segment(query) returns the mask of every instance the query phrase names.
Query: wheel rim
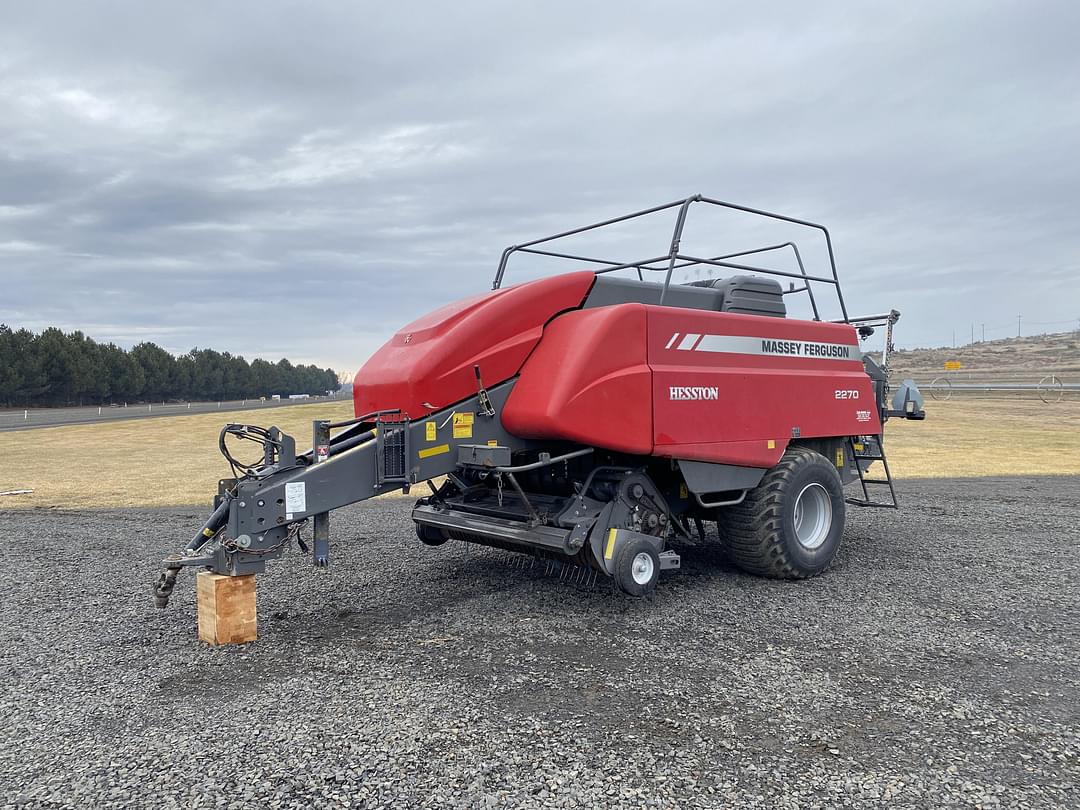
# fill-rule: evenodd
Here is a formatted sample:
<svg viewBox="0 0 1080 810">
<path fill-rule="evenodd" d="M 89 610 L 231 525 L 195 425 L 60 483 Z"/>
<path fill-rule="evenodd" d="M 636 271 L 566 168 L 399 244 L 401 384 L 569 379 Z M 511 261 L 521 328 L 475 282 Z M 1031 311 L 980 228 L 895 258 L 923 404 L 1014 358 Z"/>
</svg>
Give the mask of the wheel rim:
<svg viewBox="0 0 1080 810">
<path fill-rule="evenodd" d="M 832 525 L 832 502 L 829 493 L 821 484 L 813 483 L 803 488 L 796 499 L 794 514 L 794 527 L 797 540 L 804 548 L 815 549 L 821 546 L 828 536 Z"/>
<path fill-rule="evenodd" d="M 645 585 L 652 579 L 654 570 L 654 563 L 652 557 L 648 553 L 640 552 L 633 558 L 631 569 L 631 575 L 635 583 L 639 585 Z"/>
</svg>

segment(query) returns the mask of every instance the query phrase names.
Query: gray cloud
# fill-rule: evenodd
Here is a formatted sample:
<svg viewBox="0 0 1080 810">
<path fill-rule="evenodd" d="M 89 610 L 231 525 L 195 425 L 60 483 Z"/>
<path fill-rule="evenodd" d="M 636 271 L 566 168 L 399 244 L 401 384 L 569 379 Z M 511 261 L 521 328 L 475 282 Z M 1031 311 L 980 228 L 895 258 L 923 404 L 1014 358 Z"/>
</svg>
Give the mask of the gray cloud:
<svg viewBox="0 0 1080 810">
<path fill-rule="evenodd" d="M 849 306 L 861 312 L 902 309 L 901 344 L 943 343 L 985 322 L 990 336 L 1006 335 L 1018 311 L 1030 322 L 1064 322 L 1080 316 L 1077 243 L 1080 60 L 1071 40 L 1080 20 L 1074 4 L 919 4 L 887 9 L 840 3 L 758 7 L 699 2 L 640 6 L 632 4 L 466 3 L 375 7 L 253 2 L 196 11 L 184 5 L 34 3 L 7 13 L 0 41 L 0 320 L 36 328 L 54 323 L 126 344 L 149 338 L 179 352 L 200 344 L 273 359 L 282 355 L 351 370 L 403 323 L 451 299 L 484 290 L 505 244 L 697 192 L 823 221 L 832 230 Z M 691 221 L 687 247 L 739 249 L 781 232 L 704 214 Z M 665 222 L 599 246 L 629 258 L 663 250 Z"/>
</svg>

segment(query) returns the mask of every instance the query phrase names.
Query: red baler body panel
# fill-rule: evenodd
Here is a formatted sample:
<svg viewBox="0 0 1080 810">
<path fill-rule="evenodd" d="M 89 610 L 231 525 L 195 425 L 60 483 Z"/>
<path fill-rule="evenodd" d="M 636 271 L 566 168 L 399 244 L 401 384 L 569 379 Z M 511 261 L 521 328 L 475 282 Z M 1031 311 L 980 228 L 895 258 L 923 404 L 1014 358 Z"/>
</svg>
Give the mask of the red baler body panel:
<svg viewBox="0 0 1080 810">
<path fill-rule="evenodd" d="M 559 312 L 580 307 L 595 279 L 593 272 L 584 271 L 551 277 L 490 292 L 441 307 L 404 327 L 369 359 L 355 376 L 353 396 L 356 417 L 379 410 L 399 409 L 415 419 L 474 395 L 478 389 L 473 366 L 479 364 L 485 386 L 493 386 L 514 376 L 543 334 L 544 324 Z"/>
<path fill-rule="evenodd" d="M 502 414 L 505 429 L 524 438 L 572 441 L 624 452 L 759 467 L 775 466 L 791 439 L 880 434 L 872 383 L 864 370 L 853 326 L 628 303 L 567 313 L 552 322 L 527 362 Z"/>
<path fill-rule="evenodd" d="M 475 395 L 477 388 L 473 368 L 478 363 L 487 387 L 520 375 L 500 415 L 504 429 L 521 438 L 571 442 L 629 453 L 758 467 L 774 467 L 791 439 L 881 434 L 872 381 L 863 368 L 855 329 L 850 325 L 632 303 L 581 309 L 595 276 L 585 271 L 540 280 L 481 295 L 442 308 L 404 327 L 364 365 L 354 380 L 355 414 L 398 408 L 415 419 Z"/>
<path fill-rule="evenodd" d="M 778 462 L 791 438 L 805 438 L 881 434 L 872 382 L 864 369 L 854 326 L 752 315 L 686 310 L 649 306 L 648 311 L 648 356 L 653 375 L 654 449 L 655 455 L 770 468 Z M 681 398 L 698 388 L 717 398 Z"/>
<path fill-rule="evenodd" d="M 502 413 L 503 426 L 512 434 L 531 439 L 567 440 L 635 454 L 650 454 L 653 448 L 652 374 L 647 362 L 647 306 L 631 303 L 615 306 L 581 310 L 562 315 L 549 325 L 540 344 L 528 359 Z"/>
</svg>

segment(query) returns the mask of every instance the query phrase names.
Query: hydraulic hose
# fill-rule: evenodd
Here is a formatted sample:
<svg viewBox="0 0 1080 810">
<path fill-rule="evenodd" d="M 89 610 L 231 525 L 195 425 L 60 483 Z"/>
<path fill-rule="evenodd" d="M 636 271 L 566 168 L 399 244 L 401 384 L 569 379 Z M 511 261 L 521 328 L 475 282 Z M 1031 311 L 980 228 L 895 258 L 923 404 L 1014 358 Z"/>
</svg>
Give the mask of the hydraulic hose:
<svg viewBox="0 0 1080 810">
<path fill-rule="evenodd" d="M 233 496 L 226 492 L 218 506 L 187 545 L 185 552 L 189 554 L 196 552 L 208 541 L 216 535 L 225 524 Z M 337 443 L 332 443 L 330 449 L 331 457 L 351 449 L 373 439 L 376 434 L 372 429 L 348 438 Z M 310 459 L 311 453 L 300 457 Z"/>
<path fill-rule="evenodd" d="M 225 525 L 234 496 L 226 491 L 218 505 L 185 547 L 183 557 L 193 556 L 208 542 L 218 534 Z M 167 561 L 165 570 L 160 576 L 154 588 L 155 605 L 159 608 L 166 608 L 176 582 L 177 576 L 183 565 L 179 557 Z M 335 456 L 374 439 L 376 434 L 374 430 L 368 430 L 349 435 L 352 431 L 345 431 L 332 439 L 330 445 L 330 456 Z M 297 463 L 311 464 L 313 460 L 313 451 L 309 452 L 297 457 Z M 228 431 L 227 427 L 222 433 L 219 440 L 224 452 L 224 437 Z M 226 459 L 230 458 L 226 451 Z"/>
<path fill-rule="evenodd" d="M 230 502 L 234 498 L 227 493 L 222 498 L 221 502 L 188 544 L 184 552 L 184 556 L 192 556 L 204 545 L 217 534 L 224 525 L 228 515 Z M 177 576 L 183 566 L 179 557 L 167 560 L 165 572 L 163 571 L 154 587 L 154 594 L 155 606 L 160 609 L 164 609 L 167 605 L 176 582 Z"/>
<path fill-rule="evenodd" d="M 330 445 L 330 457 L 337 455 L 369 441 L 375 437 L 375 431 L 371 430 L 354 436 L 339 443 Z"/>
<path fill-rule="evenodd" d="M 226 521 L 232 496 L 226 493 L 222 498 L 221 502 L 188 544 L 185 550 L 186 554 L 194 553 L 218 533 Z"/>
<path fill-rule="evenodd" d="M 332 438 L 329 445 L 329 457 L 333 457 L 375 438 L 375 430 L 368 430 L 357 434 L 349 436 L 347 431 Z M 302 460 L 309 465 L 313 462 L 313 451 L 309 450 L 298 456 L 298 460 Z"/>
</svg>

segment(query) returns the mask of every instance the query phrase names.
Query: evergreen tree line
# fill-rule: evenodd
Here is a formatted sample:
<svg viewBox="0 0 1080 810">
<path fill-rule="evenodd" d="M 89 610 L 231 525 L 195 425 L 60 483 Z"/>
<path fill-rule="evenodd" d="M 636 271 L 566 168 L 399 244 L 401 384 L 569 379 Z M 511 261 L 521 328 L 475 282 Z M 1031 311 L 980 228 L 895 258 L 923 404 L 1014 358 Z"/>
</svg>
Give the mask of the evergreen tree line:
<svg viewBox="0 0 1080 810">
<path fill-rule="evenodd" d="M 37 334 L 25 329 L 14 330 L 0 323 L 0 406 L 12 407 L 86 405 L 145 401 L 250 399 L 280 395 L 303 394 L 320 395 L 338 388 L 336 371 L 311 365 L 294 365 L 284 358 L 275 364 L 258 358 L 250 363 L 242 357 L 209 349 L 195 349 L 178 357 L 148 341 L 126 351 L 112 343 L 98 343 L 78 331 L 66 334 L 57 328 L 49 328 Z"/>
</svg>

